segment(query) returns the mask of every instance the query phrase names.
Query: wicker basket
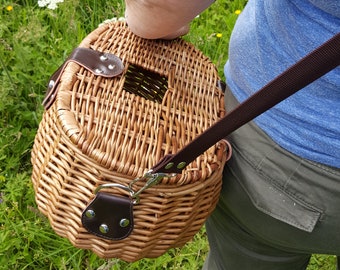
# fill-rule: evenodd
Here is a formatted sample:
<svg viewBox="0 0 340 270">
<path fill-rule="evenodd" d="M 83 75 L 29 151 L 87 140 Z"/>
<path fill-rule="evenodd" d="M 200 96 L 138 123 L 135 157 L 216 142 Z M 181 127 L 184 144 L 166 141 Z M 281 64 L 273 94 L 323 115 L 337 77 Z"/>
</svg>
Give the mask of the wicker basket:
<svg viewBox="0 0 340 270">
<path fill-rule="evenodd" d="M 83 227 L 81 218 L 84 210 L 95 196 L 95 190 L 104 184 L 113 183 L 138 190 L 144 187 L 145 183 L 144 179 L 132 182 L 142 176 L 166 154 L 175 153 L 224 115 L 223 94 L 216 85 L 219 79 L 214 65 L 195 47 L 180 39 L 172 41 L 160 41 L 144 40 L 131 33 L 123 22 L 103 24 L 82 41 L 79 47 L 89 48 L 96 51 L 111 53 L 119 57 L 124 65 L 123 74 L 110 78 L 96 75 L 76 62 L 69 62 L 63 70 L 57 88 L 56 99 L 49 109 L 45 111 L 37 133 L 32 153 L 33 174 L 32 178 L 38 206 L 41 212 L 47 216 L 56 233 L 69 239 L 75 247 L 90 249 L 103 258 L 119 258 L 131 262 L 146 257 L 158 257 L 170 248 L 182 246 L 197 233 L 217 203 L 221 186 L 222 170 L 226 160 L 227 147 L 223 141 L 212 147 L 185 168 L 181 174 L 165 177 L 157 184 L 142 191 L 139 196 L 139 202 L 133 205 L 134 228 L 128 236 L 119 240 L 110 240 L 92 234 Z M 130 194 L 124 188 L 106 188 L 107 193 L 128 198 Z"/>
</svg>

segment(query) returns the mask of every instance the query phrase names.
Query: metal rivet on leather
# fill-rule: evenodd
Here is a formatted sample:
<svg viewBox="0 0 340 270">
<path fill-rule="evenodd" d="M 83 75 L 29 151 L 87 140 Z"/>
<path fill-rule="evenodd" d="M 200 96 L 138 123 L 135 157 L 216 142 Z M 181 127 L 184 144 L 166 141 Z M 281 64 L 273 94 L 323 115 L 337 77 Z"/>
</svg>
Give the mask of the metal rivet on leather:
<svg viewBox="0 0 340 270">
<path fill-rule="evenodd" d="M 105 234 L 109 232 L 109 227 L 105 224 L 101 224 L 99 228 L 99 229 L 101 233 Z"/>
<path fill-rule="evenodd" d="M 120 220 L 120 225 L 122 228 L 127 227 L 130 223 L 131 222 L 127 219 L 124 219 Z"/>
<path fill-rule="evenodd" d="M 168 163 L 165 167 L 165 169 L 169 169 L 173 167 L 175 165 L 173 164 L 175 163 L 172 162 Z"/>
<path fill-rule="evenodd" d="M 85 217 L 91 218 L 95 217 L 95 212 L 92 210 L 87 210 L 85 214 L 87 216 Z"/>
<path fill-rule="evenodd" d="M 115 65 L 110 64 L 109 66 L 108 64 L 108 69 L 113 70 L 115 67 Z"/>
<path fill-rule="evenodd" d="M 53 88 L 53 87 L 55 83 L 55 81 L 54 80 L 50 80 L 48 86 L 48 88 L 51 88 L 49 89 Z"/>
<path fill-rule="evenodd" d="M 105 61 L 109 58 L 105 55 L 101 55 L 100 58 L 101 61 Z"/>
<path fill-rule="evenodd" d="M 182 169 L 186 166 L 186 162 L 180 162 L 177 166 L 178 169 Z"/>
</svg>

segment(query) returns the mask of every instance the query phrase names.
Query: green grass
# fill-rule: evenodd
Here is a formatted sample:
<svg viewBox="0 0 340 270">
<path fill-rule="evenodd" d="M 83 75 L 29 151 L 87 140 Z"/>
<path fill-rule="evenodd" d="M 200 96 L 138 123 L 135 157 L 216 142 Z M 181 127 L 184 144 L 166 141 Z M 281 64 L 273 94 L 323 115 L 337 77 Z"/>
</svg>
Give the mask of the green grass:
<svg viewBox="0 0 340 270">
<path fill-rule="evenodd" d="M 55 10 L 40 8 L 35 0 L 17 1 L 0 0 L 0 166 L 0 269 L 146 269 L 200 269 L 208 250 L 208 246 L 204 228 L 196 235 L 194 240 L 181 249 L 174 249 L 157 259 L 147 259 L 130 264 L 115 259 L 105 260 L 99 258 L 91 252 L 74 248 L 67 240 L 56 235 L 51 229 L 46 218 L 39 213 L 36 206 L 30 177 L 31 171 L 30 152 L 43 110 L 41 104 L 45 90 L 46 83 L 49 77 L 78 43 L 100 23 L 106 19 L 123 16 L 124 0 L 107 1 L 99 0 L 66 0 Z M 245 0 L 221 0 L 193 21 L 191 32 L 185 38 L 193 43 L 212 59 L 222 76 L 222 70 L 227 57 L 228 40 L 235 21 L 237 17 L 236 10 L 242 10 Z M 308 270 L 328 270 L 335 269 L 335 256 L 314 255 L 311 260 Z M 12 10 L 8 10 L 11 5 Z"/>
</svg>

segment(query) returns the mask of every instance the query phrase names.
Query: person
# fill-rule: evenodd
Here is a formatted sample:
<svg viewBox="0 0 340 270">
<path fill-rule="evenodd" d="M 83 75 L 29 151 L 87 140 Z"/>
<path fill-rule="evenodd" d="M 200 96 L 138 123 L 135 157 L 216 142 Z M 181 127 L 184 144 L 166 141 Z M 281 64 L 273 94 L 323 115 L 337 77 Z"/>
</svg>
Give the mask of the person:
<svg viewBox="0 0 340 270">
<path fill-rule="evenodd" d="M 228 138 L 233 148 L 233 155 L 226 165 L 223 176 L 223 186 L 219 203 L 213 213 L 206 222 L 210 250 L 203 268 L 211 270 L 217 269 L 246 270 L 297 270 L 306 269 L 312 253 L 340 255 L 340 68 L 338 67 L 327 74 L 231 134 Z M 225 94 L 226 110 L 232 109 L 301 58 L 340 31 L 340 0 L 249 0 L 237 21 L 230 39 L 229 58 L 224 69 L 228 88 Z M 175 38 L 188 32 L 190 21 L 212 4 L 212 0 L 174 0 L 170 1 L 154 0 L 126 0 L 126 18 L 128 25 L 134 33 L 142 37 L 151 39 L 164 38 Z"/>
</svg>

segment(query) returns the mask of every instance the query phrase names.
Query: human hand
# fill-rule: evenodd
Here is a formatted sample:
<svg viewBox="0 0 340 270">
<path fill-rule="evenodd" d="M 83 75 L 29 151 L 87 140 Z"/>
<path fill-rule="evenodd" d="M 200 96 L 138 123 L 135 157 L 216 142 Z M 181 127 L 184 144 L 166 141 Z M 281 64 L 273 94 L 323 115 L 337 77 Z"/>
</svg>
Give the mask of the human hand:
<svg viewBox="0 0 340 270">
<path fill-rule="evenodd" d="M 195 17 L 212 4 L 215 0 L 125 0 L 126 7 L 125 16 L 128 25 L 132 32 L 141 37 L 149 39 L 172 39 L 187 34 L 189 30 L 189 24 Z"/>
</svg>

